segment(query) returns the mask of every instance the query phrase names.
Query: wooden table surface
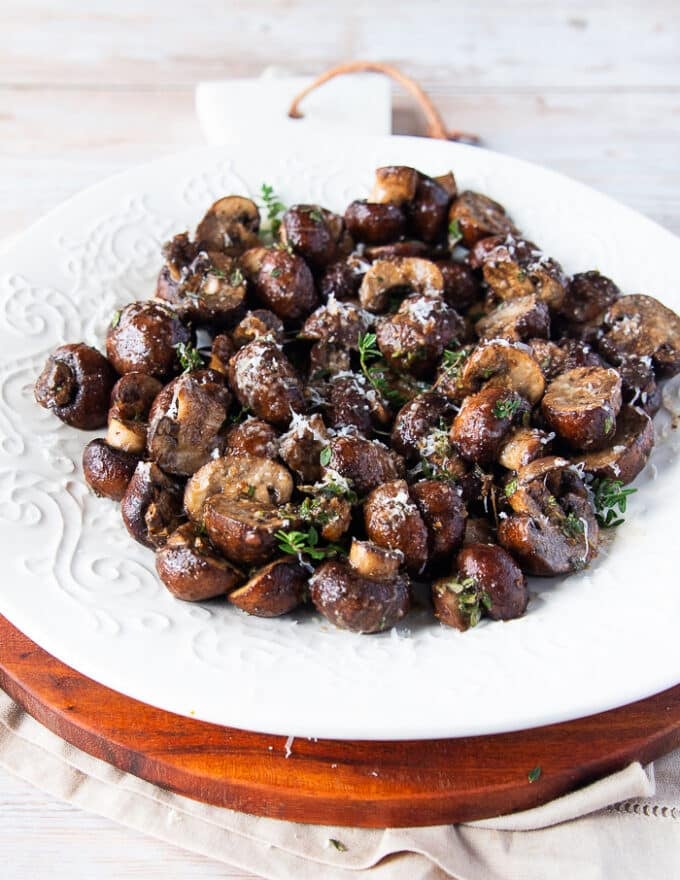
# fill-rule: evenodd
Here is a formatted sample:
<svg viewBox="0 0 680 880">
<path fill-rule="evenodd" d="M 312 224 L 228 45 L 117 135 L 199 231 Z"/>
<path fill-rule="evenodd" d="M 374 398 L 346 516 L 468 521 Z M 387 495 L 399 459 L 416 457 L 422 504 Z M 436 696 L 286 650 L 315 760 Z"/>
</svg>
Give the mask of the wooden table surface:
<svg viewBox="0 0 680 880">
<path fill-rule="evenodd" d="M 479 133 L 490 148 L 535 161 L 596 187 L 680 234 L 680 24 L 676 0 L 572 0 L 565 2 L 482 0 L 474 4 L 375 2 L 335 6 L 304 0 L 239 0 L 222 5 L 206 0 L 193 0 L 189 8 L 176 0 L 3 0 L 0 49 L 0 238 L 17 233 L 68 196 L 118 170 L 203 142 L 193 109 L 194 87 L 198 80 L 257 75 L 268 64 L 311 75 L 348 58 L 388 60 L 418 79 L 434 99 L 450 126 Z M 244 878 L 253 876 L 184 852 L 54 800 L 5 773 L 0 773 L 0 848 L 3 878 L 155 878 Z M 404 95 L 395 94 L 394 130 L 398 133 L 422 133 L 422 119 Z"/>
</svg>

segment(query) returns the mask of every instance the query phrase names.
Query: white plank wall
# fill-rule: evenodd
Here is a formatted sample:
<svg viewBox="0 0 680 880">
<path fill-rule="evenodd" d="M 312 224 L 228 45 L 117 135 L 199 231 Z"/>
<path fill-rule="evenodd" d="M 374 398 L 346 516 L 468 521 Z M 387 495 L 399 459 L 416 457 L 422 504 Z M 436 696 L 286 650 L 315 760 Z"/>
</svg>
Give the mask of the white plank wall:
<svg viewBox="0 0 680 880">
<path fill-rule="evenodd" d="M 193 88 L 200 79 L 255 75 L 270 64 L 312 75 L 345 59 L 390 60 L 418 79 L 435 100 L 450 126 L 479 133 L 488 147 L 547 165 L 608 193 L 680 234 L 680 17 L 677 0 L 516 0 L 388 2 L 324 3 L 307 0 L 238 0 L 221 4 L 207 0 L 0 0 L 0 238 L 18 232 L 69 195 L 126 166 L 202 143 L 193 111 Z M 251 876 L 181 851 L 55 801 L 5 773 L 0 773 L 0 848 L 2 880 L 96 878 L 243 878 Z M 403 94 L 395 94 L 395 132 L 421 133 L 422 118 Z"/>
</svg>

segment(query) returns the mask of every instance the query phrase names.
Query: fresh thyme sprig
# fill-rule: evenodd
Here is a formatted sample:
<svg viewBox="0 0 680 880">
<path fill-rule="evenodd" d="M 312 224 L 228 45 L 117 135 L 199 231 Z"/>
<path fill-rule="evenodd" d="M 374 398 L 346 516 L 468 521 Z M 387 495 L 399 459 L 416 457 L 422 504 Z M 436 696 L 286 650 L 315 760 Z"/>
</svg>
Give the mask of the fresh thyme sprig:
<svg viewBox="0 0 680 880">
<path fill-rule="evenodd" d="M 510 419 L 517 411 L 521 405 L 521 400 L 517 397 L 508 397 L 497 401 L 492 411 L 494 416 L 499 419 Z"/>
<path fill-rule="evenodd" d="M 567 537 L 576 538 L 584 534 L 585 528 L 585 524 L 584 520 L 571 510 L 561 523 L 561 530 Z"/>
<path fill-rule="evenodd" d="M 276 532 L 275 536 L 278 542 L 278 547 L 283 553 L 295 556 L 305 555 L 316 561 L 336 556 L 345 552 L 343 548 L 335 544 L 329 544 L 325 546 L 318 546 L 319 536 L 317 529 L 312 525 L 306 532 L 298 531 L 288 531 L 280 530 Z"/>
<path fill-rule="evenodd" d="M 590 484 L 598 523 L 603 527 L 608 528 L 615 527 L 624 522 L 623 515 L 627 508 L 627 498 L 638 490 L 632 488 L 624 489 L 622 480 L 596 479 Z"/>
<path fill-rule="evenodd" d="M 358 341 L 359 362 L 362 372 L 373 388 L 389 400 L 399 405 L 405 401 L 397 389 L 391 388 L 385 377 L 387 367 L 379 367 L 374 363 L 369 365 L 369 360 L 374 361 L 382 358 L 382 354 L 377 346 L 377 337 L 375 333 L 359 334 Z"/>
<path fill-rule="evenodd" d="M 178 342 L 174 347 L 177 352 L 178 359 L 185 373 L 204 368 L 204 362 L 202 357 L 198 350 L 189 343 Z"/>
<path fill-rule="evenodd" d="M 476 626 L 481 619 L 484 609 L 489 610 L 492 605 L 492 599 L 486 591 L 480 590 L 475 579 L 470 576 L 461 580 L 454 578 L 448 579 L 444 585 L 446 589 L 456 594 L 458 599 L 458 608 L 468 621 L 470 627 Z"/>
<path fill-rule="evenodd" d="M 281 223 L 280 215 L 285 212 L 286 206 L 282 203 L 270 184 L 264 183 L 261 186 L 261 200 L 267 213 L 267 218 L 272 236 L 276 236 L 279 230 Z"/>
</svg>

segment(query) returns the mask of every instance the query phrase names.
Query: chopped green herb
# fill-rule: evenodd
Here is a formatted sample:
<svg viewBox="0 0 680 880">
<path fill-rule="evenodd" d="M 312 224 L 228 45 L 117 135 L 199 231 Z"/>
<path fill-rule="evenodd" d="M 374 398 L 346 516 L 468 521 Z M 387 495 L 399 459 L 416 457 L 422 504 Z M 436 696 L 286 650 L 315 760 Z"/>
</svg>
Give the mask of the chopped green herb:
<svg viewBox="0 0 680 880">
<path fill-rule="evenodd" d="M 609 415 L 605 418 L 604 424 L 604 428 L 605 434 L 610 434 L 615 424 L 615 420 L 613 416 Z"/>
<path fill-rule="evenodd" d="M 369 366 L 369 360 L 381 359 L 381 353 L 377 346 L 377 337 L 375 333 L 366 333 L 358 336 L 358 350 L 361 370 L 375 390 L 388 399 L 400 405 L 405 401 L 397 389 L 391 388 L 386 378 L 388 371 L 382 360 L 380 362 L 381 366 L 374 364 Z"/>
<path fill-rule="evenodd" d="M 286 209 L 286 208 L 274 191 L 271 185 L 264 183 L 261 186 L 261 200 L 267 212 L 267 218 L 272 235 L 274 236 L 278 233 L 281 223 L 280 216 Z"/>
<path fill-rule="evenodd" d="M 484 607 L 488 610 L 491 606 L 491 598 L 488 593 L 479 589 L 476 580 L 470 576 L 461 580 L 454 578 L 448 579 L 443 586 L 448 590 L 456 594 L 458 598 L 458 607 L 461 613 L 466 617 L 470 627 L 474 627 L 480 622 Z"/>
<path fill-rule="evenodd" d="M 321 450 L 319 459 L 321 466 L 327 467 L 331 459 L 332 452 L 330 447 L 326 447 Z"/>
<path fill-rule="evenodd" d="M 227 276 L 225 271 L 212 266 L 211 266 L 207 273 L 217 278 L 226 279 Z"/>
<path fill-rule="evenodd" d="M 316 207 L 310 209 L 308 209 L 307 212 L 309 216 L 315 223 L 319 223 L 323 222 L 323 217 L 320 210 Z"/>
<path fill-rule="evenodd" d="M 322 547 L 318 547 L 319 535 L 317 530 L 312 524 L 306 532 L 280 530 L 275 533 L 275 537 L 278 541 L 278 547 L 284 553 L 296 556 L 303 554 L 314 560 L 320 560 L 346 553 L 343 548 L 335 544 L 329 544 Z"/>
<path fill-rule="evenodd" d="M 279 277 L 282 273 L 281 269 L 277 267 L 275 267 L 275 268 L 271 270 L 270 275 L 275 278 Z"/>
<path fill-rule="evenodd" d="M 109 326 L 113 329 L 117 327 L 120 321 L 122 310 L 117 310 L 113 315 Z"/>
<path fill-rule="evenodd" d="M 229 281 L 231 287 L 237 287 L 242 285 L 245 279 L 242 271 L 239 267 L 233 270 L 230 276 Z"/>
<path fill-rule="evenodd" d="M 509 397 L 497 401 L 492 411 L 494 416 L 499 419 L 510 419 L 517 411 L 521 405 L 521 399 L 518 397 Z"/>
<path fill-rule="evenodd" d="M 584 534 L 585 528 L 585 522 L 582 518 L 578 516 L 572 511 L 564 519 L 561 524 L 562 531 L 567 537 L 576 538 Z"/>
<path fill-rule="evenodd" d="M 253 498 L 255 494 L 256 488 L 254 485 L 248 485 L 247 490 L 247 495 L 249 498 Z"/>
<path fill-rule="evenodd" d="M 542 770 L 540 766 L 537 766 L 528 772 L 527 776 L 529 783 L 534 783 L 539 779 L 542 774 Z"/>
<path fill-rule="evenodd" d="M 204 368 L 204 362 L 202 357 L 196 348 L 190 344 L 179 342 L 174 347 L 177 352 L 178 359 L 185 373 Z"/>
<path fill-rule="evenodd" d="M 346 852 L 348 848 L 345 844 L 340 841 L 336 839 L 330 838 L 329 842 L 334 848 L 340 852 Z"/>
<path fill-rule="evenodd" d="M 450 246 L 454 245 L 463 238 L 463 235 L 460 227 L 459 220 L 456 218 L 449 222 L 448 228 L 449 242 Z"/>
<path fill-rule="evenodd" d="M 615 527 L 621 524 L 624 520 L 621 515 L 625 513 L 627 508 L 627 498 L 638 490 L 632 488 L 624 489 L 622 480 L 597 479 L 592 482 L 591 488 L 596 515 L 599 524 L 606 528 Z"/>
<path fill-rule="evenodd" d="M 508 499 L 517 491 L 518 485 L 518 479 L 514 478 L 507 483 L 505 487 L 505 494 Z"/>
</svg>

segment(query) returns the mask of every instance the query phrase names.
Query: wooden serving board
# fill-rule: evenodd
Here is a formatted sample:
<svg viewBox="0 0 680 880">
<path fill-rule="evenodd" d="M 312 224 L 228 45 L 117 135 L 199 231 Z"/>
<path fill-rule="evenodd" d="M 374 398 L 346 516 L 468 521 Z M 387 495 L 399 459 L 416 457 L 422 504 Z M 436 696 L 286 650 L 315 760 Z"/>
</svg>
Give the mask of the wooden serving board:
<svg viewBox="0 0 680 880">
<path fill-rule="evenodd" d="M 159 786 L 207 803 L 284 820 L 361 827 L 417 826 L 467 821 L 534 807 L 617 770 L 636 760 L 646 763 L 680 745 L 680 686 L 625 707 L 571 722 L 501 735 L 418 741 L 352 741 L 295 739 L 254 733 L 199 721 L 156 709 L 96 683 L 53 658 L 0 615 L 0 686 L 35 718 L 64 739 L 92 755 Z"/>
</svg>

